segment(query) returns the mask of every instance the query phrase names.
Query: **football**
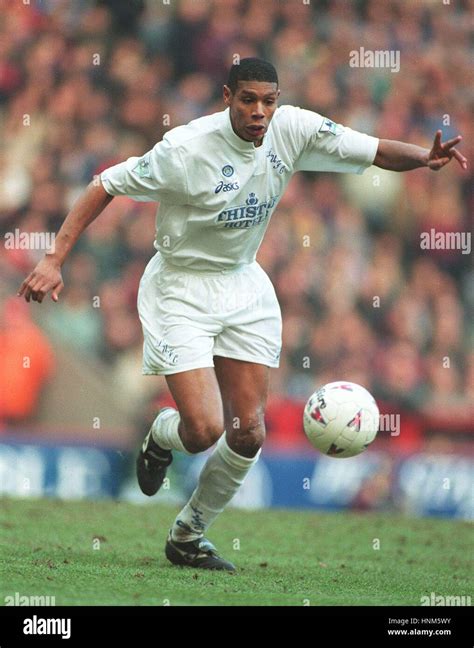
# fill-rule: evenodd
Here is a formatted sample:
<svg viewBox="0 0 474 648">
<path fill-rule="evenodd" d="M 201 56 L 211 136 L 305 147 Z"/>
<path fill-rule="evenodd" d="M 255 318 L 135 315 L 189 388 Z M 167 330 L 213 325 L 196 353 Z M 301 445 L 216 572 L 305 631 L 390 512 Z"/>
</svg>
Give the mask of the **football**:
<svg viewBox="0 0 474 648">
<path fill-rule="evenodd" d="M 374 441 L 379 427 L 379 411 L 375 399 L 364 387 L 351 382 L 337 381 L 322 386 L 308 399 L 304 411 L 304 430 L 311 444 L 325 455 L 336 458 L 345 458 L 352 457 L 361 453 Z"/>
</svg>

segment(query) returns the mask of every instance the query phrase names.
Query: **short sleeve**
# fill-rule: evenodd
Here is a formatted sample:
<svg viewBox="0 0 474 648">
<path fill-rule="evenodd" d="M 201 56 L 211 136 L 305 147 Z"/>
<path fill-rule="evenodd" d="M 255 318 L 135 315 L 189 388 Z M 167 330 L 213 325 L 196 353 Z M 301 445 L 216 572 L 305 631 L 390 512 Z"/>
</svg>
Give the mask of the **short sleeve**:
<svg viewBox="0 0 474 648">
<path fill-rule="evenodd" d="M 336 123 L 331 120 L 311 111 L 300 109 L 300 117 L 299 124 L 305 144 L 301 153 L 295 164 L 295 170 L 299 170 L 350 173 L 360 173 L 373 164 L 377 151 L 379 139 Z"/>
<path fill-rule="evenodd" d="M 187 203 L 187 188 L 186 173 L 177 149 L 164 139 L 141 157 L 132 157 L 123 162 L 104 170 L 100 176 L 102 184 L 106 192 L 113 196 L 127 196 L 139 201 L 159 201 L 178 205 Z"/>
</svg>

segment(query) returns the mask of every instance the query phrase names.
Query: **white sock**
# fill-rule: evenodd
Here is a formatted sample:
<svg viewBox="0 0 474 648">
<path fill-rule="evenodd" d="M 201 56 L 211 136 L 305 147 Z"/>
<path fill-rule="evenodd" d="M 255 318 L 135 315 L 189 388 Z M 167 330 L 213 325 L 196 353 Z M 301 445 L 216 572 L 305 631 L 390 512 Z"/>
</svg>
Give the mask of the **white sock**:
<svg viewBox="0 0 474 648">
<path fill-rule="evenodd" d="M 173 408 L 166 408 L 159 413 L 152 425 L 152 436 L 155 442 L 164 450 L 177 450 L 187 454 L 191 454 L 186 450 L 178 433 L 178 427 L 180 420 L 179 412 Z"/>
<path fill-rule="evenodd" d="M 244 481 L 249 470 L 256 462 L 260 454 L 260 449 L 255 457 L 249 458 L 240 455 L 231 450 L 226 441 L 225 432 L 220 438 L 214 450 L 207 460 L 200 474 L 198 484 L 189 501 L 178 515 L 173 525 L 171 533 L 174 540 L 181 542 L 193 540 L 202 536 L 205 531 L 230 501 Z"/>
</svg>

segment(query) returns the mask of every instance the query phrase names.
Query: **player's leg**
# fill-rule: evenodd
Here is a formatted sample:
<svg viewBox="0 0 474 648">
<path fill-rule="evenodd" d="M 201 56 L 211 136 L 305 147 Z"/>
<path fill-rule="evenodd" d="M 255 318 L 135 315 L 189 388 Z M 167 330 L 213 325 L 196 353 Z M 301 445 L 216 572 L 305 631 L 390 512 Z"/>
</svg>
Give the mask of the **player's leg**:
<svg viewBox="0 0 474 648">
<path fill-rule="evenodd" d="M 179 409 L 167 408 L 160 412 L 151 427 L 137 458 L 137 476 L 140 487 L 144 493 L 150 496 L 155 494 L 163 483 L 167 468 L 172 460 L 172 450 L 190 453 L 199 452 L 213 444 L 223 431 L 223 413 L 219 389 L 213 368 L 213 342 L 223 326 L 210 315 L 203 314 L 202 305 L 208 299 L 206 282 L 201 278 L 170 268 L 158 252 L 150 261 L 141 280 L 137 303 L 144 336 L 143 373 L 147 375 L 165 375 L 171 392 Z"/>
<path fill-rule="evenodd" d="M 151 483 L 149 494 L 154 494 L 162 484 L 168 466 L 171 461 L 171 449 L 179 450 L 190 453 L 200 452 L 211 446 L 222 434 L 224 429 L 222 401 L 216 376 L 212 368 L 204 368 L 179 373 L 167 376 L 167 382 L 178 409 L 166 408 L 159 414 L 152 426 L 137 460 L 137 473 L 140 485 L 144 493 Z M 174 564 L 201 568 L 234 571 L 235 567 L 220 557 L 215 548 L 200 532 L 191 536 L 173 538 L 171 531 L 166 543 L 165 551 L 167 558 Z M 214 474 L 215 479 L 206 484 L 205 490 L 208 498 L 219 497 L 219 489 L 226 488 L 226 475 L 223 479 Z M 199 524 L 200 509 L 185 508 L 185 512 L 190 511 L 190 521 Z M 179 532 L 189 533 L 191 529 L 184 521 L 174 525 Z M 204 507 L 209 501 L 204 498 Z"/>
<path fill-rule="evenodd" d="M 137 477 L 141 489 L 148 497 L 156 494 L 163 482 L 168 467 L 172 460 L 171 450 L 176 450 L 190 454 L 200 452 L 210 447 L 222 434 L 224 428 L 223 417 L 223 408 L 219 388 L 213 368 L 202 368 L 176 373 L 166 377 L 169 388 L 178 408 L 164 408 L 158 415 L 152 425 L 137 458 Z"/>
<path fill-rule="evenodd" d="M 152 428 L 153 438 L 159 448 L 168 448 L 197 453 L 207 449 L 223 434 L 224 428 L 223 408 L 219 386 L 214 370 L 209 368 L 177 373 L 167 377 L 167 383 L 179 411 L 169 408 L 160 413 Z M 234 566 L 219 556 L 216 549 L 203 535 L 203 531 L 228 501 L 229 475 L 232 471 L 232 466 L 223 465 L 222 461 L 214 459 L 215 451 L 208 460 L 199 478 L 199 482 L 191 502 L 186 505 L 174 524 L 166 543 L 165 552 L 168 559 L 174 564 L 201 568 L 234 571 Z M 232 478 L 231 489 L 235 486 L 235 474 Z M 246 464 L 251 461 L 245 458 Z M 194 532 L 196 525 L 199 530 Z"/>
<path fill-rule="evenodd" d="M 182 450 L 181 443 L 186 452 L 194 454 L 201 452 L 212 446 L 221 435 L 224 429 L 223 408 L 218 382 L 213 368 L 203 368 L 178 373 L 166 376 L 168 386 L 178 409 L 175 416 L 168 415 L 167 424 L 161 427 L 156 425 L 155 440 L 165 449 L 175 449 Z"/>
<path fill-rule="evenodd" d="M 171 530 L 171 541 L 181 543 L 188 543 L 200 538 L 233 497 L 242 484 L 248 472 L 257 460 L 260 448 L 265 437 L 264 420 L 264 412 L 268 391 L 268 379 L 269 369 L 265 365 L 247 362 L 221 357 L 214 357 L 215 369 L 223 401 L 226 433 L 221 436 L 213 452 L 208 458 L 199 477 L 198 484 L 189 501 L 178 515 Z"/>
<path fill-rule="evenodd" d="M 224 423 L 226 431 L 226 441 L 232 451 L 246 458 L 254 458 L 262 445 L 265 437 L 264 413 L 268 396 L 269 382 L 269 367 L 265 365 L 216 356 L 214 358 L 215 370 L 221 393 L 224 411 Z"/>
</svg>

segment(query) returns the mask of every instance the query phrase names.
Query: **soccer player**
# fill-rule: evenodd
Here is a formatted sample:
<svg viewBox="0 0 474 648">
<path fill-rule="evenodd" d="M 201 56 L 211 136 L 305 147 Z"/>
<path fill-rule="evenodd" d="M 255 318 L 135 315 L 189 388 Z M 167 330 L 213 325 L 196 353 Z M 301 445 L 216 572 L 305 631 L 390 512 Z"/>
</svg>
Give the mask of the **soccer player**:
<svg viewBox="0 0 474 648">
<path fill-rule="evenodd" d="M 50 290 L 55 302 L 63 288 L 61 267 L 80 234 L 116 196 L 125 195 L 139 200 L 159 201 L 154 254 L 139 284 L 138 309 L 144 333 L 143 374 L 164 375 L 177 407 L 160 411 L 147 434 L 137 460 L 137 477 L 143 493 L 152 497 L 161 486 L 174 451 L 195 454 L 215 446 L 202 469 L 196 489 L 171 526 L 164 552 L 172 564 L 211 569 L 236 570 L 232 564 L 221 557 L 203 534 L 236 493 L 259 455 L 265 434 L 264 419 L 270 368 L 278 366 L 281 346 L 281 314 L 272 283 L 255 258 L 270 219 L 292 175 L 299 170 L 361 173 L 371 165 L 402 172 L 424 166 L 438 171 L 454 157 L 465 170 L 468 162 L 455 147 L 461 139 L 460 135 L 442 144 L 439 130 L 431 150 L 410 144 L 377 138 L 351 130 L 313 112 L 288 105 L 278 107 L 279 90 L 277 72 L 271 63 L 251 57 L 232 66 L 222 96 L 227 109 L 171 130 L 146 155 L 131 158 L 102 172 L 99 183 L 93 181 L 71 210 L 56 237 L 54 253 L 47 254 L 22 283 L 19 294 L 40 303 Z"/>
</svg>

